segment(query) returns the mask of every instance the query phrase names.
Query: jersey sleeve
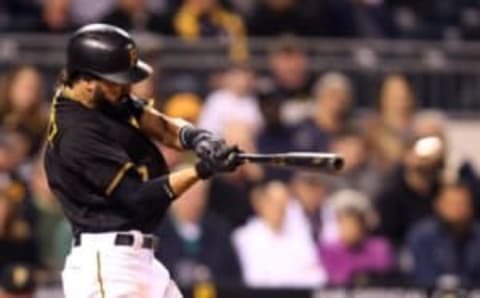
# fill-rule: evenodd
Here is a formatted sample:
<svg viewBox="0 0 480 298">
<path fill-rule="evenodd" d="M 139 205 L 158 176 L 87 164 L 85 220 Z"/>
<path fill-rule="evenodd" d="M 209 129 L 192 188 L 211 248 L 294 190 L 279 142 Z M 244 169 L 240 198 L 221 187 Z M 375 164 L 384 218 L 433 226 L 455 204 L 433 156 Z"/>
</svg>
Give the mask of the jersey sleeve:
<svg viewBox="0 0 480 298">
<path fill-rule="evenodd" d="M 110 196 L 128 172 L 135 168 L 134 164 L 130 159 L 124 149 L 117 143 L 96 123 L 83 123 L 76 127 L 70 128 L 63 133 L 58 144 L 59 155 L 65 165 L 79 176 L 79 179 L 84 179 L 103 195 Z"/>
</svg>

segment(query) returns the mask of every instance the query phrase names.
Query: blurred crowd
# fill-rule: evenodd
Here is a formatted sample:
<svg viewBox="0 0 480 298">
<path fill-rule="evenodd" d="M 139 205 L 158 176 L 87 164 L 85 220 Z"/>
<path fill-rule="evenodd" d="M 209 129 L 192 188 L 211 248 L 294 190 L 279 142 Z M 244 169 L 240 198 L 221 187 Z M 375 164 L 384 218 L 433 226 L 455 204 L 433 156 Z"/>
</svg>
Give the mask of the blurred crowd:
<svg viewBox="0 0 480 298">
<path fill-rule="evenodd" d="M 92 21 L 103 21 L 131 30 L 175 35 L 187 41 L 215 35 L 232 41 L 232 63 L 227 67 L 209 74 L 202 92 L 187 86 L 162 95 L 165 74 L 155 76 L 134 86 L 133 92 L 144 98 L 157 98 L 157 107 L 170 116 L 182 117 L 199 126 L 221 135 L 247 152 L 281 152 L 294 150 L 339 153 L 345 158 L 345 167 L 336 175 L 246 165 L 233 174 L 199 183 L 173 204 L 164 222 L 156 231 L 161 244 L 156 254 L 182 286 L 211 281 L 218 284 L 244 284 L 251 287 L 305 287 L 378 285 L 457 286 L 478 286 L 480 278 L 480 181 L 475 169 L 467 160 L 454 163 L 450 160 L 447 116 L 439 111 L 419 110 L 421 99 L 407 76 L 400 73 L 387 74 L 378 88 L 376 104 L 365 111 L 355 110 L 360 91 L 346 74 L 333 71 L 316 76 L 310 70 L 311 61 L 301 43 L 287 33 L 303 36 L 428 38 L 474 38 L 480 25 L 479 2 L 471 0 L 414 1 L 350 0 L 299 1 L 289 0 L 260 1 L 170 0 L 166 1 L 130 0 L 108 1 L 72 0 L 18 0 L 3 2 L 0 27 L 7 31 L 69 32 L 81 24 Z M 0 75 L 0 271 L 6 273 L 0 284 L 5 289 L 24 288 L 28 293 L 36 282 L 58 281 L 64 258 L 71 246 L 71 230 L 46 182 L 42 159 L 43 138 L 49 119 L 48 107 L 55 88 L 40 69 L 30 65 L 19 65 Z M 268 71 L 259 74 L 248 63 L 245 44 L 247 33 L 253 36 L 281 35 L 268 52 Z M 159 146 L 173 170 L 193 160 L 192 155 Z"/>
<path fill-rule="evenodd" d="M 478 38 L 480 23 L 480 8 L 477 0 L 445 0 L 441 1 L 429 0 L 422 1 L 402 0 L 219 0 L 107 0 L 100 1 L 86 0 L 5 0 L 0 4 L 1 12 L 0 27 L 7 31 L 66 32 L 82 24 L 101 21 L 118 25 L 130 30 L 176 35 L 186 39 L 194 39 L 200 36 L 238 36 L 246 34 L 254 36 L 267 36 L 288 33 L 304 36 L 359 37 L 425 38 L 429 39 L 450 38 Z"/>
<path fill-rule="evenodd" d="M 198 184 L 174 203 L 163 224 L 156 231 L 161 243 L 156 255 L 170 270 L 178 282 L 184 286 L 210 281 L 220 284 L 245 284 L 252 287 L 311 287 L 355 285 L 403 285 L 434 286 L 444 284 L 451 286 L 476 286 L 480 278 L 480 184 L 474 168 L 467 161 L 453 164 L 449 161 L 449 142 L 446 133 L 447 117 L 439 111 L 418 110 L 416 93 L 406 76 L 397 73 L 386 75 L 378 91 L 377 105 L 361 113 L 353 108 L 357 99 L 356 91 L 348 76 L 338 72 L 328 72 L 316 77 L 309 73 L 309 58 L 300 46 L 291 38 L 282 38 L 270 51 L 268 74 L 259 75 L 247 64 L 234 64 L 216 73 L 207 96 L 183 91 L 157 100 L 157 107 L 169 115 L 183 118 L 223 136 L 248 152 L 278 152 L 295 150 L 339 153 L 345 158 L 345 167 L 336 175 L 245 165 L 235 173 Z M 48 104 L 54 86 L 46 86 L 41 72 L 33 66 L 21 65 L 3 75 L 0 90 L 0 269 L 24 265 L 39 283 L 58 280 L 64 257 L 71 245 L 70 229 L 46 181 L 42 163 L 42 141 L 48 121 Z M 192 155 L 161 147 L 172 170 L 192 161 Z M 133 92 L 142 97 L 157 97 L 155 77 L 134 86 Z"/>
<path fill-rule="evenodd" d="M 0 4 L 0 31 L 21 32 L 66 33 L 88 22 L 104 22 L 119 26 L 131 31 L 175 36 L 187 41 L 193 41 L 203 37 L 210 37 L 231 44 L 231 55 L 236 59 L 245 59 L 247 54 L 246 48 L 247 36 L 272 36 L 282 34 L 291 34 L 308 37 L 359 38 L 388 38 L 470 40 L 480 38 L 480 5 L 477 0 L 427 0 L 423 1 L 401 0 L 198 0 L 105 0 L 101 1 L 89 0 L 3 0 Z"/>
</svg>

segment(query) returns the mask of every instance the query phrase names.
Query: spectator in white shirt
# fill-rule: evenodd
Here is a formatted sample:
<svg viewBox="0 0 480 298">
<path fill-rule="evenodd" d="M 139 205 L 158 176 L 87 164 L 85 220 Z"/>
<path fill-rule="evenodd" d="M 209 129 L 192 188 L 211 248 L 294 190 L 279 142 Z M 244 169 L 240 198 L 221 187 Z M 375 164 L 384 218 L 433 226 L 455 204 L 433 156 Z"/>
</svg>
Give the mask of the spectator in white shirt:
<svg viewBox="0 0 480 298">
<path fill-rule="evenodd" d="M 315 251 L 314 243 L 307 231 L 295 229 L 286 223 L 286 210 L 289 199 L 289 194 L 286 187 L 278 182 L 271 182 L 254 190 L 252 194 L 253 205 L 257 215 L 250 219 L 247 224 L 234 231 L 233 238 L 234 245 L 239 257 L 245 283 L 252 287 L 282 287 L 313 288 L 323 286 L 326 281 L 325 273 Z"/>
<path fill-rule="evenodd" d="M 308 233 L 314 243 L 335 241 L 338 237 L 338 231 L 335 222 L 335 214 L 331 205 L 328 201 L 328 197 L 329 187 L 326 182 L 326 178 L 320 174 L 305 172 L 297 172 L 291 180 L 292 197 L 287 206 L 287 224 L 294 229 L 305 231 Z"/>
<path fill-rule="evenodd" d="M 256 134 L 263 125 L 263 120 L 257 100 L 253 93 L 254 81 L 255 75 L 252 69 L 246 66 L 240 65 L 234 65 L 225 71 L 223 78 L 223 88 L 215 91 L 207 97 L 199 122 L 199 126 L 206 129 L 221 135 L 224 135 L 224 128 L 234 123 L 240 123 L 248 127 L 251 133 Z"/>
</svg>

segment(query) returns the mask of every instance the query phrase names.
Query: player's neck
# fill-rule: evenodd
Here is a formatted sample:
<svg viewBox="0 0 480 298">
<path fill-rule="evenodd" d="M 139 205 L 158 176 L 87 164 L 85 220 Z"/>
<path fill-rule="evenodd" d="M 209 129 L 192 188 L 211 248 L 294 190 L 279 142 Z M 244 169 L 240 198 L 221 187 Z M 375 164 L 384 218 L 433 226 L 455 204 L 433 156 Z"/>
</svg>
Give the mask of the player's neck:
<svg viewBox="0 0 480 298">
<path fill-rule="evenodd" d="M 92 92 L 80 85 L 76 85 L 72 87 L 65 87 L 62 92 L 62 94 L 66 97 L 70 99 L 78 102 L 86 107 L 91 109 L 95 107 L 95 105 Z"/>
</svg>

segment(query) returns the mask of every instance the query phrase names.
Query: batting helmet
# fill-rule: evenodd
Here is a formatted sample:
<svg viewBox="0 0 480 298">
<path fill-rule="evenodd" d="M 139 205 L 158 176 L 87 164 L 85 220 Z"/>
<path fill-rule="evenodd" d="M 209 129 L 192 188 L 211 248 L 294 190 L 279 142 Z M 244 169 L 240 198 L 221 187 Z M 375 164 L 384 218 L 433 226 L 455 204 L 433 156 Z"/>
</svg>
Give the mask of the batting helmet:
<svg viewBox="0 0 480 298">
<path fill-rule="evenodd" d="M 129 34 L 125 31 L 117 27 L 105 24 L 89 24 L 77 30 L 69 40 L 67 48 L 67 73 L 82 72 L 93 75 L 114 83 L 123 84 L 129 84 L 141 81 L 147 77 L 152 73 L 152 68 L 144 62 L 138 59 L 137 48 L 135 43 Z"/>
</svg>

